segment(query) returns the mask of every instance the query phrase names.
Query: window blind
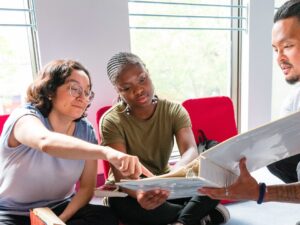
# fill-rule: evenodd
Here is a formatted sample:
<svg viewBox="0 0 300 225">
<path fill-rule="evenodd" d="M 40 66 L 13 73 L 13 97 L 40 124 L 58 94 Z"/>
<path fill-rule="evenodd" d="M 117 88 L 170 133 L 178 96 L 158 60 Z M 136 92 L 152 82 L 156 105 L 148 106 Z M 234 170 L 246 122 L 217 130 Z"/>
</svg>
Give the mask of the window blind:
<svg viewBox="0 0 300 225">
<path fill-rule="evenodd" d="M 32 28 L 36 30 L 36 19 L 35 14 L 34 1 L 32 0 L 26 0 L 28 1 L 24 1 L 23 8 L 20 8 L 20 4 L 18 2 L 18 5 L 14 5 L 14 4 L 13 0 L 12 2 L 8 1 L 5 5 L 4 3 L 0 4 L 0 19 L 1 21 L 0 26 L 13 27 L 28 27 Z"/>
<path fill-rule="evenodd" d="M 155 1 L 147 0 L 149 1 L 129 0 L 129 17 L 130 29 L 149 29 L 156 30 L 154 29 L 165 30 L 217 30 L 240 31 L 246 31 L 247 25 L 247 6 L 242 5 L 242 1 L 225 0 L 221 1 L 200 1 L 200 0 L 191 2 Z M 215 2 L 219 3 L 222 2 L 222 4 L 213 4 L 210 2 Z"/>
</svg>

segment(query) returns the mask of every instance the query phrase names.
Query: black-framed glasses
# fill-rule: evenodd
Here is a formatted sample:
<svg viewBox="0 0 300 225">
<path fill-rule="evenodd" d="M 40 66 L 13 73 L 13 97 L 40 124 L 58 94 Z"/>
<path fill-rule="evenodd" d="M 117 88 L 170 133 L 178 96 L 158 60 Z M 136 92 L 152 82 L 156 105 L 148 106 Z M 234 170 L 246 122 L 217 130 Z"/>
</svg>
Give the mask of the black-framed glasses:
<svg viewBox="0 0 300 225">
<path fill-rule="evenodd" d="M 79 85 L 75 83 L 71 83 L 69 87 L 69 93 L 72 97 L 77 98 L 82 96 L 82 94 L 85 98 L 86 99 L 90 102 L 93 100 L 95 95 L 93 91 L 89 90 L 88 91 L 84 91 L 82 87 Z"/>
</svg>

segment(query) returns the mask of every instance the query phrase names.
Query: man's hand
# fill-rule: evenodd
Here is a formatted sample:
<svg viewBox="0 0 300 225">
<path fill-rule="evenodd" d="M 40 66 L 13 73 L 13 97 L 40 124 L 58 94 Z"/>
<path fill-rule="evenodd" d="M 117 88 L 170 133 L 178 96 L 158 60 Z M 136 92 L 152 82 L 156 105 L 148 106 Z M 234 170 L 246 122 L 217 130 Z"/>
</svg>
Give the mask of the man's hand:
<svg viewBox="0 0 300 225">
<path fill-rule="evenodd" d="M 259 186 L 256 180 L 252 177 L 247 169 L 246 164 L 246 160 L 244 157 L 242 160 L 241 158 L 239 165 L 240 171 L 240 175 L 235 183 L 228 187 L 220 188 L 212 188 L 204 187 L 199 189 L 198 191 L 203 194 L 207 195 L 212 198 L 215 199 L 241 200 L 256 200 L 258 199 L 259 191 Z"/>
</svg>

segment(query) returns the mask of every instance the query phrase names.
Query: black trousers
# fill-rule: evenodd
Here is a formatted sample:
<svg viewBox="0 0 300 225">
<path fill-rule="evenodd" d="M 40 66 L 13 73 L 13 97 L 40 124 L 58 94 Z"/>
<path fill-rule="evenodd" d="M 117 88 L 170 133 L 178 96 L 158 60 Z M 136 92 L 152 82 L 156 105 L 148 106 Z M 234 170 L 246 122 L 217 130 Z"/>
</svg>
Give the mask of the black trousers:
<svg viewBox="0 0 300 225">
<path fill-rule="evenodd" d="M 206 196 L 195 196 L 191 198 L 188 198 L 169 200 L 160 206 L 152 210 L 146 210 L 141 207 L 137 201 L 137 200 L 131 197 L 119 198 L 109 198 L 108 201 L 110 206 L 118 216 L 123 223 L 130 225 L 165 225 L 177 221 L 182 223 L 186 225 L 198 225 L 201 219 L 207 215 L 212 210 L 216 207 L 219 202 L 218 200 L 213 200 Z"/>
<path fill-rule="evenodd" d="M 93 205 L 89 204 L 79 209 L 75 214 L 66 224 L 69 225 L 118 225 L 118 220 L 117 218 L 109 207 L 107 207 L 100 205 Z M 7 215 L 0 215 L 0 224 L 3 225 L 30 225 L 30 221 L 29 216 Z M 55 214 L 58 215 L 62 213 L 62 212 L 66 207 L 68 203 L 69 202 L 66 202 L 53 209 L 52 209 Z"/>
<path fill-rule="evenodd" d="M 280 179 L 286 183 L 291 183 L 296 182 L 298 181 L 297 170 L 297 166 L 300 161 L 300 154 L 298 154 L 281 160 L 271 164 L 267 166 L 267 167 L 272 174 L 276 176 Z"/>
</svg>

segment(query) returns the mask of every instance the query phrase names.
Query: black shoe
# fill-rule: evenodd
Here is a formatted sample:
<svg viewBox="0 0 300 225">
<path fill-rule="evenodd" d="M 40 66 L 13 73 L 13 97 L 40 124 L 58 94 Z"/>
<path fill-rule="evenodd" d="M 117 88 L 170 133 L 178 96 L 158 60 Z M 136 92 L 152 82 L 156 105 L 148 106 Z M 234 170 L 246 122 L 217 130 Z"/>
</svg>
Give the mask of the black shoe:
<svg viewBox="0 0 300 225">
<path fill-rule="evenodd" d="M 228 222 L 230 218 L 230 214 L 227 208 L 221 204 L 218 204 L 216 207 L 216 208 L 209 212 L 209 214 L 202 219 L 201 218 L 200 225 L 213 225 L 224 224 Z"/>
</svg>

